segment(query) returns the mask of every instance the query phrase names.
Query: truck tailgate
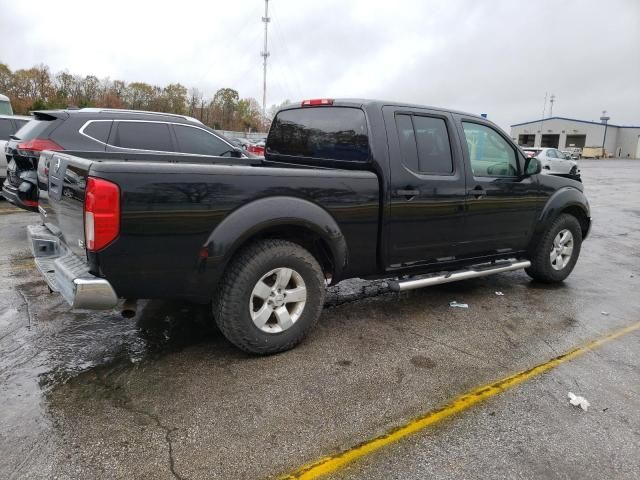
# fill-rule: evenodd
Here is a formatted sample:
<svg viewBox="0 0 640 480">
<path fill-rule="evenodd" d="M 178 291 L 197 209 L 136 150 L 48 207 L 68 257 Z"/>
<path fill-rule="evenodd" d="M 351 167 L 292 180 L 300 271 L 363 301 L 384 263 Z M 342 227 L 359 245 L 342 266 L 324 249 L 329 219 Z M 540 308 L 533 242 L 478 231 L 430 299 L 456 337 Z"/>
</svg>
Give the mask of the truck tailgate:
<svg viewBox="0 0 640 480">
<path fill-rule="evenodd" d="M 82 259 L 86 257 L 84 230 L 84 216 L 83 211 L 86 183 L 90 167 L 93 161 L 57 152 L 47 152 L 42 153 L 38 166 L 39 211 L 44 223 L 51 232 L 60 238 L 70 251 Z"/>
</svg>

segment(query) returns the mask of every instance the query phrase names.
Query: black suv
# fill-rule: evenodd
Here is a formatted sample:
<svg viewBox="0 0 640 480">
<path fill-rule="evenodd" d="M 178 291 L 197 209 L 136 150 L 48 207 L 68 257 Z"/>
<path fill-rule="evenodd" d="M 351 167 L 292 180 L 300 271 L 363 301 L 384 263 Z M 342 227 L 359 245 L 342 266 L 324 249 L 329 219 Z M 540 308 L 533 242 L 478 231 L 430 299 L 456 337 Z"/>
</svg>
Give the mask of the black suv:
<svg viewBox="0 0 640 480">
<path fill-rule="evenodd" d="M 138 154 L 166 154 L 171 156 L 224 157 L 247 158 L 253 156 L 192 117 L 163 113 L 97 108 L 33 111 L 34 118 L 11 137 L 6 146 L 7 165 L 7 177 L 2 187 L 2 194 L 11 203 L 27 210 L 38 211 L 37 165 L 41 152 L 45 150 L 61 151 L 90 158 L 96 158 L 125 155 L 131 157 Z"/>
</svg>

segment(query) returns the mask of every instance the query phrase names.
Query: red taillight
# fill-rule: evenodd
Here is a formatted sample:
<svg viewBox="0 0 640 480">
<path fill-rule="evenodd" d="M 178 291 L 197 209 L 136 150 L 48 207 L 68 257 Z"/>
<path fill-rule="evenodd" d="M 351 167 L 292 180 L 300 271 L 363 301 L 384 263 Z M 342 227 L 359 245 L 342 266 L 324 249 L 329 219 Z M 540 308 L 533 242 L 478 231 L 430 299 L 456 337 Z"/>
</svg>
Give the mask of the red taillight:
<svg viewBox="0 0 640 480">
<path fill-rule="evenodd" d="M 87 249 L 91 251 L 97 251 L 103 248 L 113 241 L 118 236 L 120 225 L 120 194 L 118 185 L 114 183 L 101 179 L 88 177 L 85 194 L 84 210 L 85 243 Z"/>
<path fill-rule="evenodd" d="M 258 155 L 264 155 L 265 149 L 263 146 L 250 145 L 247 149 L 248 152 Z"/>
<path fill-rule="evenodd" d="M 304 100 L 301 104 L 302 107 L 308 106 L 329 105 L 333 105 L 334 101 L 333 99 L 323 98 L 319 99 L 314 99 Z"/>
<path fill-rule="evenodd" d="M 46 150 L 61 151 L 65 149 L 53 141 L 48 139 L 40 139 L 36 138 L 19 143 L 16 148 L 19 150 L 23 151 L 38 152 Z"/>
</svg>

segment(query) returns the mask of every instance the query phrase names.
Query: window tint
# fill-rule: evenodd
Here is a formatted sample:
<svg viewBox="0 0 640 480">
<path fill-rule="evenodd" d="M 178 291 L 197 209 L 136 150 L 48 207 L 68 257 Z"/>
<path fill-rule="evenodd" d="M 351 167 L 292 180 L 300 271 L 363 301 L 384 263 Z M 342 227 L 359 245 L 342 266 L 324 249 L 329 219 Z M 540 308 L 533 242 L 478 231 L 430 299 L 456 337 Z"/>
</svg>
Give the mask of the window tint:
<svg viewBox="0 0 640 480">
<path fill-rule="evenodd" d="M 355 108 L 339 107 L 312 107 L 283 111 L 278 114 L 272 125 L 267 142 L 267 152 L 271 154 L 277 154 L 313 158 L 352 161 L 366 161 L 369 157 L 368 140 L 365 116 L 363 111 Z"/>
<path fill-rule="evenodd" d="M 27 123 L 15 133 L 16 137 L 21 140 L 28 140 L 40 137 L 42 137 L 45 131 L 49 126 L 53 125 L 54 122 L 49 120 L 32 120 Z"/>
<path fill-rule="evenodd" d="M 467 122 L 463 122 L 463 126 L 472 169 L 474 176 L 516 176 L 518 173 L 518 166 L 515 151 L 507 141 L 493 129 L 483 125 Z"/>
<path fill-rule="evenodd" d="M 396 115 L 396 122 L 405 166 L 416 172 L 428 174 L 447 174 L 453 172 L 453 165 L 449 139 L 445 121 L 443 119 L 416 115 Z"/>
<path fill-rule="evenodd" d="M 412 171 L 419 172 L 419 164 L 416 140 L 412 120 L 410 115 L 403 114 L 401 115 L 396 115 L 396 125 L 398 133 L 399 141 L 403 164 Z"/>
<path fill-rule="evenodd" d="M 204 130 L 198 128 L 179 125 L 173 125 L 174 131 L 176 135 L 180 152 L 186 153 L 203 155 L 220 156 L 224 154 L 228 154 L 232 147 L 214 135 Z"/>
<path fill-rule="evenodd" d="M 114 140 L 114 145 L 123 148 L 163 151 L 173 151 L 168 123 L 161 123 L 120 121 L 117 124 L 116 134 Z"/>
<path fill-rule="evenodd" d="M 14 119 L 15 122 L 17 127 L 16 130 L 17 131 L 27 123 L 30 121 L 28 120 L 18 119 Z"/>
<path fill-rule="evenodd" d="M 0 140 L 8 140 L 10 136 L 14 133 L 14 129 L 13 124 L 10 119 L 0 119 Z"/>
<path fill-rule="evenodd" d="M 550 158 L 557 158 L 556 155 L 555 151 L 552 149 L 548 149 L 550 150 L 546 150 L 545 155 L 546 156 Z"/>
<path fill-rule="evenodd" d="M 106 143 L 110 132 L 112 121 L 94 121 L 85 127 L 83 131 L 86 135 L 96 140 L 101 142 Z"/>
</svg>

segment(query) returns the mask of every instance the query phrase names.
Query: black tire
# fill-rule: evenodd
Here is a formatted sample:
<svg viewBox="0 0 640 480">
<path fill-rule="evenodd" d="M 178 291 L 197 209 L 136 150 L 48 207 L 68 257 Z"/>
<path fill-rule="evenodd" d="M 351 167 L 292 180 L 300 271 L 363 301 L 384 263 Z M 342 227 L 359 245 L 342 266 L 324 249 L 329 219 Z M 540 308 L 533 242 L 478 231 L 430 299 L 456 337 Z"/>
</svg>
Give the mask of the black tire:
<svg viewBox="0 0 640 480">
<path fill-rule="evenodd" d="M 218 293 L 213 301 L 213 314 L 218 327 L 230 342 L 245 352 L 260 355 L 272 354 L 288 350 L 299 344 L 317 322 L 322 311 L 325 295 L 325 286 L 323 272 L 317 261 L 306 249 L 295 243 L 283 240 L 269 239 L 253 243 L 238 253 L 228 266 L 218 288 Z M 303 279 L 306 290 L 306 302 L 302 311 L 296 321 L 285 330 L 277 333 L 266 332 L 257 327 L 252 320 L 250 309 L 251 295 L 256 284 L 269 272 L 281 268 L 289 268 L 298 273 Z"/>
<path fill-rule="evenodd" d="M 546 283 L 554 283 L 561 282 L 567 278 L 574 268 L 580 254 L 582 239 L 582 231 L 579 221 L 573 216 L 569 214 L 561 214 L 547 229 L 542 236 L 540 241 L 534 249 L 531 256 L 531 266 L 525 270 L 528 275 L 534 279 Z M 570 258 L 567 264 L 563 268 L 558 270 L 553 267 L 550 255 L 554 246 L 554 241 L 559 233 L 565 229 L 570 231 L 573 237 L 573 250 Z"/>
</svg>

